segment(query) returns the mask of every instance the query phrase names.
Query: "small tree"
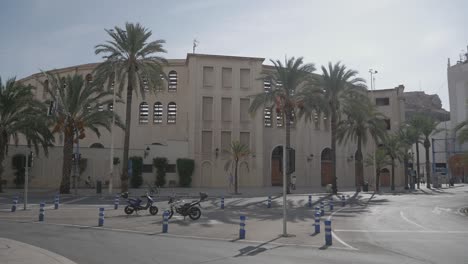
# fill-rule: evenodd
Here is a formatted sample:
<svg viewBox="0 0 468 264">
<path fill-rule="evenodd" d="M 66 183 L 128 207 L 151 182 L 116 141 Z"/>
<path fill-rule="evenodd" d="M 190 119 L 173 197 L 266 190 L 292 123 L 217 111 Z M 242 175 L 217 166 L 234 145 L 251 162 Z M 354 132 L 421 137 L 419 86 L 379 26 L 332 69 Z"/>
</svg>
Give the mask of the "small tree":
<svg viewBox="0 0 468 264">
<path fill-rule="evenodd" d="M 132 162 L 132 176 L 130 180 L 130 185 L 131 183 L 132 188 L 138 188 L 143 184 L 142 171 L 143 162 L 143 158 L 138 156 L 132 156 L 134 157 L 130 157 L 130 159 Z"/>
<path fill-rule="evenodd" d="M 156 169 L 156 176 L 155 185 L 158 186 L 163 187 L 166 183 L 166 169 L 168 165 L 168 161 L 167 158 L 163 157 L 158 157 L 153 159 L 153 165 Z"/>
<path fill-rule="evenodd" d="M 224 150 L 230 154 L 230 158 L 225 164 L 225 168 L 224 166 L 225 171 L 233 170 L 234 168 L 234 188 L 235 194 L 238 194 L 238 167 L 239 161 L 243 158 L 247 157 L 250 153 L 250 151 L 248 147 L 238 141 L 233 141 L 230 145 L 230 149 L 226 150 Z"/>
<path fill-rule="evenodd" d="M 179 183 L 181 187 L 189 187 L 191 184 L 193 172 L 195 167 L 195 163 L 193 159 L 181 158 L 176 160 L 177 169 L 179 176 Z"/>
<path fill-rule="evenodd" d="M 378 193 L 379 189 L 380 181 L 380 173 L 382 169 L 386 166 L 391 165 L 391 162 L 389 157 L 387 154 L 386 150 L 382 149 L 383 148 L 378 148 L 375 152 L 375 156 L 370 154 L 369 153 L 365 161 L 366 166 L 374 166 L 374 159 L 375 159 L 376 179 L 376 184 L 375 189 Z"/>
</svg>

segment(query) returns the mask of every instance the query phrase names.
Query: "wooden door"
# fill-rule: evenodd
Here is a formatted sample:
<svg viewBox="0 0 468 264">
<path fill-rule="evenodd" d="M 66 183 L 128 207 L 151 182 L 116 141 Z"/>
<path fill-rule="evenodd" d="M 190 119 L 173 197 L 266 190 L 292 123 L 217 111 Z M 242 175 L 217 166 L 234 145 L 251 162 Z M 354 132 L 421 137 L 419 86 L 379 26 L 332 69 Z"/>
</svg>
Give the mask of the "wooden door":
<svg viewBox="0 0 468 264">
<path fill-rule="evenodd" d="M 331 161 L 322 161 L 321 164 L 321 184 L 322 186 L 326 186 L 328 184 L 332 184 L 332 175 L 331 170 L 332 172 L 332 166 Z"/>
<path fill-rule="evenodd" d="M 272 159 L 271 172 L 271 182 L 272 186 L 282 186 L 282 177 L 281 164 L 281 160 L 279 159 Z"/>
<path fill-rule="evenodd" d="M 390 173 L 391 172 L 381 172 L 380 179 L 380 187 L 390 187 L 391 178 Z"/>
</svg>

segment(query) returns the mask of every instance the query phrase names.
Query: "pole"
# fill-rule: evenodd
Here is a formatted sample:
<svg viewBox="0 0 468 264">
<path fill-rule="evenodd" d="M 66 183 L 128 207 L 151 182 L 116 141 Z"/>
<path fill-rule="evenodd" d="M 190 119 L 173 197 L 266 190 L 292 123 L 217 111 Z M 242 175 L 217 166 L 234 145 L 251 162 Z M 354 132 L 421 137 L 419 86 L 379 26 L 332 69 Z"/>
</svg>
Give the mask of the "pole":
<svg viewBox="0 0 468 264">
<path fill-rule="evenodd" d="M 109 194 L 112 194 L 113 186 L 113 171 L 114 163 L 113 165 L 114 153 L 114 135 L 115 115 L 115 111 L 116 105 L 115 107 L 116 99 L 115 101 L 116 81 L 116 75 L 114 72 L 113 97 L 112 111 L 113 111 L 111 130 L 111 138 L 110 157 L 110 170 L 109 183 L 108 190 Z"/>
<path fill-rule="evenodd" d="M 374 81 L 375 81 L 374 76 L 377 72 L 372 69 L 370 69 L 369 72 L 370 72 L 371 80 L 371 90 L 372 100 L 375 105 L 375 97 L 374 90 L 375 92 Z M 376 147 L 377 143 L 375 139 L 374 138 L 373 153 L 374 156 L 373 161 L 374 179 L 376 183 L 377 176 L 376 161 Z M 378 186 L 374 187 L 377 188 Z"/>
<path fill-rule="evenodd" d="M 29 173 L 29 155 L 30 154 L 26 155 L 25 173 L 25 177 L 24 192 L 24 210 L 27 210 L 28 198 L 28 191 Z M 28 152 L 31 153 L 30 149 Z"/>
<path fill-rule="evenodd" d="M 75 168 L 74 186 L 74 194 L 76 197 L 77 193 L 77 177 L 78 177 L 80 172 L 79 163 L 80 158 L 79 149 L 79 133 L 75 126 L 74 130 L 75 130 L 77 140 L 75 158 Z"/>
<path fill-rule="evenodd" d="M 283 236 L 287 236 L 287 185 L 287 172 L 286 153 L 287 149 L 286 148 L 286 143 L 283 148 Z"/>
</svg>

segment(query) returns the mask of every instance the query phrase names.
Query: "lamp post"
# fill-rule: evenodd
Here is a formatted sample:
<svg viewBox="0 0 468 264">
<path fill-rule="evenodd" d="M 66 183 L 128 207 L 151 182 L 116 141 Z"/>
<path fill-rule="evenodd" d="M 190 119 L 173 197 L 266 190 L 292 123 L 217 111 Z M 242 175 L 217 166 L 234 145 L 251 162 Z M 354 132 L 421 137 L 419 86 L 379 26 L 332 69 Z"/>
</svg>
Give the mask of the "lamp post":
<svg viewBox="0 0 468 264">
<path fill-rule="evenodd" d="M 375 87 L 375 77 L 374 75 L 378 73 L 378 71 L 373 69 L 369 69 L 370 76 L 371 82 L 371 91 L 373 103 L 375 104 L 375 97 L 374 93 Z M 375 182 L 377 183 L 376 181 L 377 177 L 376 164 L 376 148 L 377 143 L 374 138 L 374 140 L 375 142 L 373 150 L 374 159 L 373 159 L 374 177 Z M 378 187 L 377 185 L 376 188 Z"/>
<path fill-rule="evenodd" d="M 112 112 L 113 112 L 111 128 L 110 130 L 111 134 L 111 138 L 110 157 L 110 164 L 109 183 L 108 190 L 109 194 L 112 194 L 113 186 L 113 169 L 114 165 L 113 161 L 114 157 L 114 135 L 115 115 L 115 105 L 116 101 L 115 99 L 116 93 L 115 95 L 116 87 L 115 88 L 116 81 L 115 83 L 116 77 L 116 72 L 114 72 L 114 79 L 112 84 L 111 84 L 113 91 L 113 95 Z"/>
</svg>

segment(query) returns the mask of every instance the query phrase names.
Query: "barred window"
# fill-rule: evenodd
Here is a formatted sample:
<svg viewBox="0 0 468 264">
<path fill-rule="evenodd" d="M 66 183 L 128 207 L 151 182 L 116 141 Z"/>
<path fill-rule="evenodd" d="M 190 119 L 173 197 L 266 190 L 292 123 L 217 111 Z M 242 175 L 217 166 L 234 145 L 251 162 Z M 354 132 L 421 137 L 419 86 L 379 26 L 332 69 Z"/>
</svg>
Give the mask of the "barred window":
<svg viewBox="0 0 468 264">
<path fill-rule="evenodd" d="M 102 105 L 98 105 L 98 111 L 100 112 L 104 110 L 104 106 Z"/>
<path fill-rule="evenodd" d="M 175 71 L 170 71 L 168 75 L 168 92 L 176 92 L 177 90 L 177 72 Z"/>
<path fill-rule="evenodd" d="M 271 92 L 271 81 L 268 79 L 264 79 L 264 92 L 268 93 Z"/>
<path fill-rule="evenodd" d="M 142 102 L 139 106 L 139 123 L 142 124 L 147 124 L 148 122 L 149 111 L 149 107 L 147 103 L 146 102 Z"/>
<path fill-rule="evenodd" d="M 154 104 L 153 115 L 153 123 L 156 124 L 160 124 L 162 123 L 163 113 L 163 106 L 161 102 L 157 102 Z"/>
<path fill-rule="evenodd" d="M 143 89 L 145 93 L 148 93 L 149 92 L 149 88 L 148 81 L 146 77 L 142 77 L 143 85 Z"/>
<path fill-rule="evenodd" d="M 108 109 L 109 111 L 113 111 L 113 103 L 109 103 L 108 105 Z"/>
<path fill-rule="evenodd" d="M 272 125 L 272 119 L 271 117 L 272 113 L 271 108 L 267 107 L 264 110 L 264 126 L 267 127 L 271 127 Z"/>
<path fill-rule="evenodd" d="M 277 127 L 283 127 L 284 122 L 283 121 L 283 113 L 282 111 L 278 111 L 277 109 L 276 114 L 276 119 Z"/>
<path fill-rule="evenodd" d="M 88 84 L 92 82 L 93 80 L 93 76 L 91 74 L 87 74 L 86 77 L 86 81 Z"/>
<path fill-rule="evenodd" d="M 176 103 L 172 102 L 171 101 L 168 105 L 167 116 L 167 123 L 170 124 L 175 124 L 176 122 L 177 111 L 177 107 Z"/>
</svg>

